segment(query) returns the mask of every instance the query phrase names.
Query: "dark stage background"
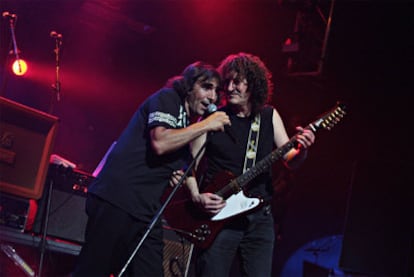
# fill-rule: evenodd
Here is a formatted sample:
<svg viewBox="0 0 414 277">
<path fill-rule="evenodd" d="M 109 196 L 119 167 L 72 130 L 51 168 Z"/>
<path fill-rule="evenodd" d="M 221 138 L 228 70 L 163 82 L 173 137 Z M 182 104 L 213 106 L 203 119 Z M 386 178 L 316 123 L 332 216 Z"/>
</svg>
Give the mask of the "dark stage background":
<svg viewBox="0 0 414 277">
<path fill-rule="evenodd" d="M 297 124 L 306 125 L 318 115 L 329 109 L 339 100 L 345 102 L 349 113 L 331 132 L 321 131 L 305 165 L 296 172 L 286 194 L 282 194 L 276 205 L 280 239 L 276 246 L 274 264 L 275 276 L 279 275 L 296 250 L 313 241 L 332 236 L 347 236 L 348 250 L 358 248 L 354 244 L 355 224 L 367 226 L 362 233 L 368 240 L 381 230 L 387 229 L 382 239 L 373 240 L 368 252 L 351 255 L 366 255 L 381 261 L 374 255 L 391 251 L 403 260 L 412 261 L 412 178 L 408 172 L 413 168 L 411 103 L 408 99 L 413 91 L 412 78 L 414 56 L 413 21 L 414 5 L 412 1 L 336 1 L 333 11 L 332 22 L 322 74 L 315 76 L 289 76 L 287 68 L 288 54 L 282 51 L 283 42 L 294 30 L 296 12 L 310 2 L 319 5 L 326 10 L 330 1 L 210 0 L 156 0 L 152 1 L 102 0 L 0 0 L 0 12 L 8 11 L 17 14 L 16 36 L 20 54 L 29 64 L 29 73 L 23 77 L 12 76 L 6 66 L 13 57 L 8 54 L 11 46 L 9 25 L 4 17 L 1 21 L 0 46 L 1 77 L 0 95 L 26 105 L 54 115 L 61 118 L 53 152 L 73 162 L 83 171 L 92 172 L 112 143 L 118 136 L 140 103 L 163 85 L 167 79 L 179 73 L 190 63 L 201 60 L 217 65 L 228 54 L 242 51 L 260 55 L 272 72 L 276 89 L 271 102 L 279 110 L 291 135 Z M 55 80 L 55 40 L 49 36 L 51 30 L 63 34 L 61 62 L 61 98 L 58 102 L 51 86 Z M 350 261 L 344 253 L 345 267 L 366 273 L 379 271 L 378 265 L 362 268 Z M 322 247 L 312 257 L 316 259 L 320 250 L 338 258 L 340 252 Z M 397 242 L 401 246 L 388 249 Z M 383 216 L 374 216 L 379 209 Z M 355 206 L 363 210 L 353 212 Z"/>
</svg>

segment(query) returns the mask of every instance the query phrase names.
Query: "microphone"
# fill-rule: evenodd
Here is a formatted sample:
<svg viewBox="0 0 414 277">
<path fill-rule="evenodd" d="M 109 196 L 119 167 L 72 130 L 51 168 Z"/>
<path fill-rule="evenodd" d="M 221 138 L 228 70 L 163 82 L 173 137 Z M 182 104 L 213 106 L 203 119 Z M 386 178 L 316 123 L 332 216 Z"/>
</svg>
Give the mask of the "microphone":
<svg viewBox="0 0 414 277">
<path fill-rule="evenodd" d="M 50 33 L 50 37 L 58 39 L 61 39 L 62 38 L 62 34 L 60 34 L 55 31 L 51 31 Z"/>
<path fill-rule="evenodd" d="M 11 13 L 7 11 L 6 11 L 2 13 L 2 17 L 5 18 L 15 19 L 17 16 L 16 14 Z"/>
<path fill-rule="evenodd" d="M 217 111 L 217 106 L 215 104 L 211 103 L 207 106 L 206 116 L 207 114 L 207 116 Z"/>
<path fill-rule="evenodd" d="M 234 143 L 237 143 L 237 139 L 236 138 L 231 130 L 229 125 L 224 125 L 224 129 L 227 135 L 231 138 Z M 217 106 L 215 104 L 211 103 L 207 106 L 206 115 L 207 116 L 208 116 L 212 114 L 217 111 Z"/>
</svg>

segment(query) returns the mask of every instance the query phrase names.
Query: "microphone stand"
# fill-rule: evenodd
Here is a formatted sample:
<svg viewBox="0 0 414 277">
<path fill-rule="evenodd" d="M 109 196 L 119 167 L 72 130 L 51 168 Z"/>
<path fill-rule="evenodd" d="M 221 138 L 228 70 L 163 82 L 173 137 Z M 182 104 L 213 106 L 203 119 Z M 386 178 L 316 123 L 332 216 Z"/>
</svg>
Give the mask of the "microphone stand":
<svg viewBox="0 0 414 277">
<path fill-rule="evenodd" d="M 127 261 L 121 270 L 118 276 L 119 277 L 121 277 L 138 251 L 149 234 L 164 211 L 169 203 L 170 203 L 173 197 L 178 190 L 181 186 L 188 174 L 192 169 L 193 168 L 196 161 L 202 152 L 202 151 L 205 147 L 208 140 L 206 138 L 206 140 L 202 146 L 185 171 L 183 175 L 180 179 L 178 183 L 171 192 L 170 194 L 153 218 L 146 231 Z"/>
<path fill-rule="evenodd" d="M 22 71 L 21 64 L 19 61 L 20 57 L 19 56 L 19 52 L 20 52 L 17 46 L 15 31 L 15 28 L 17 19 L 17 15 L 13 15 L 8 12 L 3 12 L 2 16 L 5 18 L 8 18 L 11 37 L 13 49 L 9 51 L 8 55 L 13 55 L 14 53 L 15 58 L 18 62 L 18 69 L 20 73 Z M 3 94 L 6 88 L 7 77 L 6 70 L 7 69 L 3 69 L 5 70 L 3 77 L 3 82 L 1 90 L 1 94 Z M 5 68 L 6 68 L 7 64 L 7 61 L 5 64 Z"/>
<path fill-rule="evenodd" d="M 15 24 L 17 17 L 10 16 L 9 19 L 10 30 L 12 38 L 13 46 L 13 52 L 17 61 L 21 60 L 20 59 L 19 54 L 19 50 L 17 46 L 16 38 L 15 33 Z M 18 69 L 20 73 L 22 70 L 20 62 L 18 62 Z"/>
<path fill-rule="evenodd" d="M 44 217 L 43 228 L 41 237 L 40 248 L 40 257 L 38 273 L 37 277 L 41 277 L 42 273 L 43 273 L 44 257 L 46 248 L 47 240 L 47 235 L 49 219 L 51 204 L 51 202 L 53 187 L 54 180 L 52 179 L 51 178 L 50 183 L 48 189 L 46 205 L 46 210 L 43 215 Z"/>
<path fill-rule="evenodd" d="M 56 83 L 52 84 L 52 88 L 56 94 L 56 99 L 59 103 L 61 98 L 60 91 L 61 91 L 60 74 L 60 51 L 62 44 L 62 35 L 57 33 L 53 30 L 50 34 L 51 37 L 55 39 L 55 46 L 54 50 L 55 56 L 55 82 Z M 50 112 L 51 113 L 53 109 L 53 100 L 52 102 Z"/>
</svg>

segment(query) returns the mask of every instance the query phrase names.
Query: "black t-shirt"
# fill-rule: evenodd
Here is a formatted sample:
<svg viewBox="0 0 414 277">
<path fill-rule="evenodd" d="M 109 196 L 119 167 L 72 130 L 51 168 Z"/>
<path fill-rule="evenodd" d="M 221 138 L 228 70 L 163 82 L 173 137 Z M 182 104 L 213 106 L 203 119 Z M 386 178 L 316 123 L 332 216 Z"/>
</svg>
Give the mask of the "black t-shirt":
<svg viewBox="0 0 414 277">
<path fill-rule="evenodd" d="M 251 118 L 239 118 L 227 107 L 220 109 L 224 111 L 230 116 L 231 124 L 229 130 L 236 139 L 236 143 L 226 132 L 217 132 L 209 134 L 207 142 L 205 155 L 206 171 L 202 188 L 203 191 L 206 185 L 210 185 L 219 179 L 220 172 L 225 171 L 229 171 L 236 177 L 240 176 L 243 172 L 243 168 L 245 159 L 247 142 L 252 120 Z M 261 120 L 259 136 L 259 145 L 256 159 L 256 163 L 262 159 L 272 151 L 274 147 L 274 139 L 272 119 L 273 109 L 271 106 L 266 106 L 261 112 Z M 266 199 L 271 197 L 273 191 L 271 183 L 271 169 L 252 180 L 248 186 L 248 193 L 255 196 L 259 195 Z"/>
<path fill-rule="evenodd" d="M 118 139 L 114 148 L 109 155 L 103 168 L 93 184 L 89 187 L 89 192 L 121 208 L 133 216 L 142 220 L 150 221 L 161 205 L 160 199 L 170 178 L 172 171 L 183 167 L 189 159 L 189 150 L 187 146 L 168 154 L 157 156 L 152 149 L 150 139 L 150 129 L 159 126 L 175 129 L 183 128 L 188 126 L 188 117 L 184 108 L 183 103 L 178 94 L 173 89 L 163 88 L 145 101 L 135 113 Z"/>
</svg>

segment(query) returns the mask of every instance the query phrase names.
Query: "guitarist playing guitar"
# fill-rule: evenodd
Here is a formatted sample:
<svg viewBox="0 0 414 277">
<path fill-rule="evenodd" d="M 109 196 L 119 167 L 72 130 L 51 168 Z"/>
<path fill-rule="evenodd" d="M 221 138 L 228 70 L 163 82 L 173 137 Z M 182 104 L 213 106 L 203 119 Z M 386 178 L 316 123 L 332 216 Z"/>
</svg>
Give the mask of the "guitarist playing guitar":
<svg viewBox="0 0 414 277">
<path fill-rule="evenodd" d="M 236 256 L 240 257 L 241 272 L 243 276 L 271 276 L 273 248 L 275 238 L 273 218 L 270 207 L 272 192 L 272 179 L 270 167 L 256 174 L 257 164 L 276 148 L 280 148 L 291 141 L 292 145 L 281 154 L 284 164 L 290 168 L 296 168 L 305 160 L 308 147 L 315 142 L 315 135 L 311 128 L 296 127 L 297 133 L 290 141 L 280 115 L 276 109 L 265 104 L 272 94 L 271 74 L 262 61 L 256 56 L 246 53 L 231 54 L 223 60 L 218 69 L 224 81 L 226 105 L 219 109 L 227 113 L 231 121 L 231 126 L 223 132 L 218 132 L 198 137 L 192 144 L 193 156 L 201 149 L 207 164 L 203 180 L 199 188 L 195 177 L 188 177 L 186 183 L 191 200 L 184 204 L 185 208 L 183 212 L 189 213 L 191 217 L 175 213 L 173 207 L 165 211 L 167 222 L 173 227 L 185 227 L 192 217 L 202 222 L 204 218 L 208 224 L 203 224 L 191 235 L 197 247 L 196 276 L 229 276 L 233 260 Z M 250 173 L 254 175 L 247 177 L 252 180 L 245 185 L 241 194 L 233 194 L 241 189 L 238 181 L 232 182 L 236 176 L 243 176 Z M 175 172 L 176 176 L 172 178 L 172 183 L 176 182 L 182 172 Z M 220 190 L 219 185 L 227 184 L 230 180 L 230 186 Z M 219 228 L 212 229 L 210 224 L 220 224 Z"/>
</svg>

